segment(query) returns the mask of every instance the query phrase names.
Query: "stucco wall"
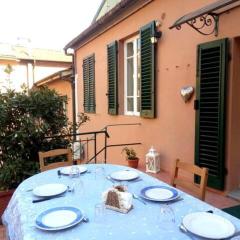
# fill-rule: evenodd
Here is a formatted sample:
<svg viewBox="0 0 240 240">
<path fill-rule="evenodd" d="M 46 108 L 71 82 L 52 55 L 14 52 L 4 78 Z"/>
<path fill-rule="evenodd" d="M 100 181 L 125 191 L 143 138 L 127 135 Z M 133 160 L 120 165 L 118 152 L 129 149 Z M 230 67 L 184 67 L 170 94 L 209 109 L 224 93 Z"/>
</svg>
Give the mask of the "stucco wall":
<svg viewBox="0 0 240 240">
<path fill-rule="evenodd" d="M 59 94 L 63 96 L 67 96 L 68 101 L 66 107 L 67 107 L 66 112 L 67 110 L 67 116 L 70 122 L 71 121 L 72 123 L 72 96 L 71 83 L 69 81 L 59 80 L 57 81 L 53 81 L 46 84 L 50 89 L 55 89 Z"/>
<path fill-rule="evenodd" d="M 0 61 L 0 87 L 1 91 L 5 91 L 6 88 L 9 88 L 14 89 L 18 91 L 21 89 L 21 86 L 24 82 L 27 86 L 27 65 L 23 64 L 24 65 L 18 65 L 16 61 Z M 7 68 L 5 67 L 9 64 L 11 65 L 13 70 L 11 74 L 10 75 L 10 79 L 9 76 L 3 71 Z"/>
<path fill-rule="evenodd" d="M 33 86 L 34 82 L 38 82 L 37 81 L 54 73 L 67 68 L 70 67 L 71 63 L 51 62 L 46 61 L 36 62 L 34 68 L 31 60 L 30 62 L 27 61 L 21 61 L 23 62 L 15 61 L 0 60 L 0 89 L 3 90 L 7 87 L 8 88 L 15 89 L 16 91 L 20 91 L 21 89 L 22 84 L 24 84 L 30 88 Z M 6 69 L 7 64 L 11 65 L 13 69 L 12 73 L 10 75 L 10 85 L 8 80 L 6 80 L 8 76 L 7 75 L 4 71 L 5 67 Z M 34 75 L 33 73 L 34 70 Z"/>
<path fill-rule="evenodd" d="M 197 1 L 187 0 L 155 0 L 140 10 L 77 50 L 76 56 L 77 60 L 78 86 L 77 85 L 78 93 L 79 111 L 83 111 L 83 98 L 82 59 L 95 52 L 96 109 L 96 114 L 89 114 L 91 121 L 84 126 L 83 130 L 87 131 L 98 130 L 108 124 L 129 123 L 141 123 L 141 126 L 118 127 L 110 128 L 109 132 L 111 136 L 109 143 L 113 143 L 142 142 L 142 145 L 136 147 L 138 154 L 141 159 L 141 165 L 145 165 L 145 155 L 152 144 L 158 150 L 161 155 L 161 168 L 170 172 L 173 161 L 178 158 L 188 162 L 194 162 L 195 112 L 193 105 L 193 98 L 190 103 L 185 104 L 181 98 L 180 93 L 181 87 L 188 85 L 195 87 L 196 81 L 196 48 L 197 44 L 227 37 L 230 38 L 240 35 L 240 31 L 238 26 L 234 20 L 240 18 L 240 8 L 234 9 L 230 13 L 224 14 L 220 17 L 218 37 L 201 35 L 185 24 L 180 32 L 177 29 L 169 30 L 169 26 L 177 19 L 187 13 L 197 9 L 214 1 L 206 0 Z M 158 19 L 162 21 L 162 25 L 159 29 L 164 33 L 158 43 L 157 58 L 157 119 L 146 119 L 139 117 L 133 117 L 121 115 L 115 116 L 111 116 L 107 114 L 107 99 L 106 95 L 107 89 L 107 56 L 106 45 L 116 40 L 120 41 L 138 32 L 141 27 L 150 22 Z M 229 167 L 226 188 L 228 190 L 238 185 L 238 176 L 239 168 L 230 167 L 239 160 L 239 154 L 236 149 L 240 147 L 240 142 L 237 133 L 234 133 L 235 138 L 232 145 L 229 144 L 234 128 L 227 126 L 227 166 Z M 108 151 L 108 162 L 125 164 L 124 158 L 121 154 L 121 148 L 110 148 Z M 234 109 L 228 111 L 227 124 L 239 125 L 238 121 L 233 121 L 232 117 L 239 119 L 239 115 L 233 114 Z M 228 93 L 228 104 L 235 102 L 234 108 L 239 108 L 239 96 L 233 96 L 230 102 Z M 119 76 L 120 86 L 123 81 L 123 73 L 120 71 Z M 235 80 L 233 74 L 230 73 L 229 83 Z"/>
</svg>

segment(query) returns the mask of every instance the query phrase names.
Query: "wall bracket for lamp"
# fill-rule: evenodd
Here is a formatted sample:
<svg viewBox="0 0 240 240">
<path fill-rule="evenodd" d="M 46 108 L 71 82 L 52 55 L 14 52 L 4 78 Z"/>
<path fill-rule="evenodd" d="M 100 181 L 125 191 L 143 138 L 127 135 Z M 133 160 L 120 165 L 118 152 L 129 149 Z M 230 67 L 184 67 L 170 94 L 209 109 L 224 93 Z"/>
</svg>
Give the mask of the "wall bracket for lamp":
<svg viewBox="0 0 240 240">
<path fill-rule="evenodd" d="M 175 21 L 173 25 L 168 28 L 172 29 L 175 28 L 179 30 L 180 30 L 182 25 L 185 24 L 189 25 L 192 28 L 201 34 L 206 35 L 215 34 L 216 37 L 218 35 L 219 23 L 219 17 L 224 13 L 229 12 L 229 10 L 240 7 L 240 0 L 218 0 L 205 6 L 184 15 Z"/>
</svg>

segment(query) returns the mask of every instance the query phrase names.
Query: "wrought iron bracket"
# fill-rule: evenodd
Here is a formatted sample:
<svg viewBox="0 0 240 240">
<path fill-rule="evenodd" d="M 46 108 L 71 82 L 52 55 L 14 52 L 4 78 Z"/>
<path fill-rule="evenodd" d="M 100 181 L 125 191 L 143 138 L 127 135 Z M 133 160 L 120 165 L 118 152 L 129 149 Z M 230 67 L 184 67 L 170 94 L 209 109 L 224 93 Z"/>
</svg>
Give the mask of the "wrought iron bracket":
<svg viewBox="0 0 240 240">
<path fill-rule="evenodd" d="M 210 35 L 214 33 L 215 37 L 216 36 L 218 35 L 219 19 L 219 15 L 214 13 L 209 13 L 190 20 L 186 22 L 188 25 L 198 32 L 203 35 Z M 179 25 L 175 27 L 179 30 L 181 29 L 181 25 Z"/>
</svg>

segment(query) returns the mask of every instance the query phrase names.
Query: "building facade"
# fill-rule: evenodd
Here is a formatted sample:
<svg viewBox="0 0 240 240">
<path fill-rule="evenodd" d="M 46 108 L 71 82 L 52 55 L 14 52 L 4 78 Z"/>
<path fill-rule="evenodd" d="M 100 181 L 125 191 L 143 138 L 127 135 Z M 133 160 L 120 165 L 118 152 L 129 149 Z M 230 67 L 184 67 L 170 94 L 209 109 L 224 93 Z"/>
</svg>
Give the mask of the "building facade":
<svg viewBox="0 0 240 240">
<path fill-rule="evenodd" d="M 61 70 L 71 67 L 72 58 L 70 56 L 66 56 L 63 52 L 55 50 L 32 48 L 24 47 L 24 46 L 5 44 L 0 44 L 0 87 L 1 91 L 5 91 L 6 87 L 20 91 L 23 84 L 29 89 L 33 86 L 34 83 L 41 79 Z"/>
<path fill-rule="evenodd" d="M 67 103 L 65 107 L 66 111 L 66 114 L 70 122 L 74 121 L 73 120 L 73 116 L 72 93 L 72 70 L 73 69 L 69 68 L 68 69 L 62 70 L 48 76 L 38 81 L 33 85 L 37 87 L 42 87 L 46 86 L 50 89 L 52 89 L 56 90 L 59 95 L 68 97 L 67 98 Z"/>
<path fill-rule="evenodd" d="M 240 45 L 240 31 L 236 22 L 240 15 L 239 1 L 223 0 L 219 1 L 205 0 L 200 1 L 182 0 L 140 0 L 136 1 L 122 0 L 104 16 L 100 18 L 87 29 L 69 43 L 65 48 L 73 48 L 75 52 L 76 84 L 77 92 L 78 112 L 85 112 L 89 114 L 91 121 L 82 128 L 86 131 L 98 130 L 107 125 L 116 124 L 129 124 L 139 123 L 140 125 L 121 126 L 109 128 L 110 144 L 134 142 L 143 143 L 135 148 L 141 160 L 140 164 L 145 166 L 145 155 L 150 147 L 154 146 L 161 155 L 161 169 L 170 172 L 173 163 L 176 158 L 209 168 L 209 186 L 221 190 L 229 191 L 239 186 L 240 180 L 240 155 L 239 151 L 240 143 L 240 101 L 239 97 L 240 83 L 239 61 Z M 124 164 L 124 158 L 121 154 L 121 148 L 108 148 L 108 162 L 120 164 Z M 197 31 L 207 30 L 211 22 L 214 28 L 209 30 L 213 34 L 205 35 L 201 34 Z M 193 95 L 187 102 L 182 98 L 191 93 L 191 86 L 194 90 Z M 197 21 L 204 23 L 204 27 L 194 26 Z"/>
</svg>

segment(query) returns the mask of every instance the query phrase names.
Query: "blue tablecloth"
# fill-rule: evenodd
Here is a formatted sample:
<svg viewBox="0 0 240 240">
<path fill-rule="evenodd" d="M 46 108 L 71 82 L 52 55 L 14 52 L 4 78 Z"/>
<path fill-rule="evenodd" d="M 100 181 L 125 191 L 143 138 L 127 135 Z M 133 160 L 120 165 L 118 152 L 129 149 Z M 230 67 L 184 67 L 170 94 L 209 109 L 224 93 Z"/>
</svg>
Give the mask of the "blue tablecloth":
<svg viewBox="0 0 240 240">
<path fill-rule="evenodd" d="M 100 164 L 90 164 L 85 166 L 92 172 L 81 175 L 81 179 L 84 183 L 85 190 L 84 195 L 80 194 L 79 190 L 76 186 L 75 194 L 67 193 L 66 196 L 39 203 L 32 204 L 33 197 L 32 192 L 27 192 L 27 190 L 43 184 L 54 183 L 63 183 L 71 186 L 73 180 L 67 176 L 57 177 L 57 169 L 44 172 L 36 175 L 24 181 L 16 190 L 3 216 L 3 221 L 6 227 L 11 240 L 108 240 L 148 240 L 159 239 L 170 240 L 191 239 L 180 231 L 178 227 L 185 215 L 191 212 L 212 210 L 217 214 L 221 215 L 228 219 L 240 230 L 240 221 L 218 209 L 195 198 L 187 194 L 180 192 L 184 200 L 169 204 L 175 212 L 176 223 L 171 229 L 165 228 L 159 221 L 161 203 L 147 201 L 147 206 L 134 199 L 133 202 L 134 207 L 128 214 L 124 214 L 109 210 L 106 210 L 106 214 L 103 222 L 98 222 L 94 220 L 94 206 L 101 201 L 101 192 L 113 184 L 105 178 L 101 181 L 95 179 L 94 174 L 95 169 Z M 50 232 L 39 230 L 34 225 L 36 217 L 45 210 L 62 206 L 72 206 L 81 209 L 90 221 L 87 223 L 81 223 L 72 228 L 60 231 Z M 129 191 L 134 193 L 139 194 L 141 189 L 150 185 L 166 185 L 165 183 L 144 173 L 138 171 L 143 181 L 128 183 Z M 114 171 L 126 169 L 129 167 L 106 164 L 102 164 L 107 175 Z"/>
</svg>

